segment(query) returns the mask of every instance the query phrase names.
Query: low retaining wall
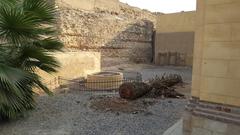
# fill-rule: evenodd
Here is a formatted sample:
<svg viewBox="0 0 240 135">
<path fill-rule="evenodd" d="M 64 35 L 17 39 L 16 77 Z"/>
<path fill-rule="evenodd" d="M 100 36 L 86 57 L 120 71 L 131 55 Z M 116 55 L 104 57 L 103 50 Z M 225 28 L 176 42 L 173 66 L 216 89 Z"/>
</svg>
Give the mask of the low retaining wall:
<svg viewBox="0 0 240 135">
<path fill-rule="evenodd" d="M 44 81 L 48 86 L 51 89 L 53 89 L 59 86 L 58 82 L 58 78 L 59 76 L 70 79 L 75 79 L 80 77 L 84 77 L 88 75 L 96 72 L 100 72 L 101 68 L 100 70 L 100 53 L 94 52 L 65 52 L 63 53 L 56 53 L 55 56 L 57 58 L 61 65 L 61 67 L 58 72 L 59 73 L 52 74 L 48 74 L 44 72 L 39 71 L 40 76 L 44 79 Z"/>
</svg>

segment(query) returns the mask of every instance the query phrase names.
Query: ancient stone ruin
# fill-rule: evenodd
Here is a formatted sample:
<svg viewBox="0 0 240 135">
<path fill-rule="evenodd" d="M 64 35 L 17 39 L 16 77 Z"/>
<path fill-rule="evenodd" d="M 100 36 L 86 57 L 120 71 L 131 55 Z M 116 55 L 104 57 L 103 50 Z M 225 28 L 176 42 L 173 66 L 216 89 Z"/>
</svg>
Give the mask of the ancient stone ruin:
<svg viewBox="0 0 240 135">
<path fill-rule="evenodd" d="M 118 9 L 104 8 L 104 9 L 99 6 L 92 8 L 94 9 L 83 10 L 88 6 L 82 7 L 71 7 L 71 4 L 69 5 L 67 0 L 60 1 L 56 1 L 59 9 L 59 29 L 61 34 L 60 38 L 64 43 L 67 50 L 72 51 L 94 51 L 101 52 L 103 62 L 109 58 L 113 58 L 119 61 L 126 61 L 150 63 L 153 59 L 153 53 L 152 49 L 154 28 L 156 22 L 155 17 L 153 13 L 129 6 L 125 4 L 118 2 Z"/>
</svg>

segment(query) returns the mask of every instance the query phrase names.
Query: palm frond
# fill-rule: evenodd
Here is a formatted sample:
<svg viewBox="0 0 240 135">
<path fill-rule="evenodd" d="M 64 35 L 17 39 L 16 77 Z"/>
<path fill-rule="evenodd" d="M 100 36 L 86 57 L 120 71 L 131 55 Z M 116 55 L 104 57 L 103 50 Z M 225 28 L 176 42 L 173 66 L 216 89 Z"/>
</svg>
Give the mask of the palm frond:
<svg viewBox="0 0 240 135">
<path fill-rule="evenodd" d="M 38 18 L 38 22 L 44 23 L 48 23 L 47 24 L 55 22 L 55 17 L 56 11 L 55 6 L 48 1 L 46 0 L 24 0 L 23 5 L 23 11 L 30 14 L 35 17 Z"/>
<path fill-rule="evenodd" d="M 17 9 L 13 8 L 6 8 L 4 7 L 0 9 L 0 37 L 9 42 L 15 43 L 18 44 L 22 42 L 22 41 L 26 41 L 39 38 L 38 28 L 40 26 L 34 22 L 38 19 L 34 19 L 31 15 L 27 15 Z"/>
<path fill-rule="evenodd" d="M 34 68 L 38 68 L 48 73 L 56 72 L 57 70 L 55 69 L 59 67 L 59 64 L 57 60 L 48 52 L 45 49 L 31 45 L 26 45 L 21 47 L 20 54 L 21 54 L 18 59 L 23 60 L 19 63 L 21 63 L 24 65 L 20 65 L 24 68 L 29 68 L 27 67 Z"/>
<path fill-rule="evenodd" d="M 43 48 L 51 52 L 57 51 L 61 51 L 63 47 L 64 46 L 62 42 L 61 43 L 58 39 L 52 38 L 46 38 L 46 39 L 38 41 L 33 42 L 33 44 L 37 46 L 38 47 Z"/>
<path fill-rule="evenodd" d="M 4 7 L 9 6 L 16 5 L 16 4 L 18 0 L 1 0 L 0 3 L 0 7 Z"/>
<path fill-rule="evenodd" d="M 22 70 L 15 68 L 10 67 L 3 64 L 0 64 L 0 120 L 2 116 L 3 117 L 8 117 L 12 118 L 16 117 L 20 110 L 22 111 L 27 110 L 27 108 L 33 105 L 32 103 L 26 102 L 26 98 L 30 98 L 33 96 L 29 97 L 26 97 L 26 95 L 33 94 L 31 86 L 30 88 L 32 82 L 30 80 L 34 79 L 34 76 Z M 28 107 L 25 106 L 27 105 Z"/>
<path fill-rule="evenodd" d="M 47 94 L 52 95 L 51 91 L 42 83 L 42 78 L 37 74 L 36 69 L 42 70 L 48 73 L 52 73 L 57 71 L 57 69 L 60 65 L 51 52 L 60 51 L 63 45 L 56 37 L 56 30 L 52 24 L 54 24 L 56 11 L 53 4 L 51 4 L 46 0 L 0 0 L 0 55 L 0 120 L 16 118 L 20 115 L 24 114 L 27 110 L 34 108 L 35 104 L 33 87 L 39 88 L 46 92 Z"/>
</svg>

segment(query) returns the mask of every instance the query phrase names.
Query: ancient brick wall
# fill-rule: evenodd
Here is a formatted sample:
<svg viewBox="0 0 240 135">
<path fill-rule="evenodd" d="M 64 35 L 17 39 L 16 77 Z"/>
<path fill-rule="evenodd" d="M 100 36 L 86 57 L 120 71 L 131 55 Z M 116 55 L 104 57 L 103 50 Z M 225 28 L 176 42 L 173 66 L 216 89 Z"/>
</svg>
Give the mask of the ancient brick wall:
<svg viewBox="0 0 240 135">
<path fill-rule="evenodd" d="M 127 5 L 119 3 L 119 10 L 114 11 L 109 9 L 103 9 L 100 5 L 105 3 L 98 0 L 98 7 L 94 7 L 94 10 L 83 10 L 79 8 L 73 8 L 69 6 L 61 6 L 65 4 L 58 1 L 59 15 L 59 22 L 60 38 L 64 43 L 67 50 L 71 50 L 96 51 L 101 52 L 103 58 L 118 58 L 125 59 L 129 61 L 138 62 L 150 62 L 152 59 L 152 37 L 154 28 L 155 20 L 155 15 L 150 12 L 131 7 Z"/>
</svg>

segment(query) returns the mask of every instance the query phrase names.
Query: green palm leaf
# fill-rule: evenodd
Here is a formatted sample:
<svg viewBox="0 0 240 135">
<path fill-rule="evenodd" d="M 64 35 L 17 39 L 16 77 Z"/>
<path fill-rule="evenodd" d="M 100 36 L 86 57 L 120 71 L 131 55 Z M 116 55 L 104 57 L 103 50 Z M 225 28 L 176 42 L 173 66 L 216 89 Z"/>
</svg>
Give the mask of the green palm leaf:
<svg viewBox="0 0 240 135">
<path fill-rule="evenodd" d="M 53 23 L 55 20 L 55 16 L 54 18 L 56 11 L 56 10 L 53 4 L 52 5 L 49 1 L 43 0 L 24 0 L 23 5 L 23 11 L 30 14 L 35 17 L 38 18 L 38 22 L 43 23 Z"/>
<path fill-rule="evenodd" d="M 42 78 L 36 73 L 36 69 L 42 70 L 48 73 L 56 72 L 58 67 L 60 66 L 57 60 L 53 56 L 52 52 L 60 51 L 63 45 L 56 37 L 56 29 L 54 25 L 56 10 L 53 5 L 46 0 L 1 0 L 0 3 L 0 64 L 0 119 L 11 119 L 16 118 L 35 106 L 33 87 L 41 89 L 50 95 L 52 95 L 51 91 L 42 83 Z"/>
<path fill-rule="evenodd" d="M 2 7 L 4 8 L 0 9 L 0 37 L 5 41 L 6 41 L 18 44 L 22 42 L 23 41 L 36 39 L 40 37 L 38 30 L 39 30 L 39 25 L 35 23 L 35 19 L 32 16 L 24 14 L 23 12 L 18 10 L 14 8 Z"/>
</svg>

